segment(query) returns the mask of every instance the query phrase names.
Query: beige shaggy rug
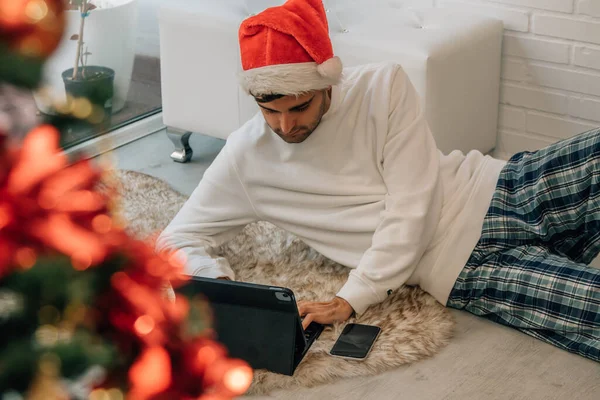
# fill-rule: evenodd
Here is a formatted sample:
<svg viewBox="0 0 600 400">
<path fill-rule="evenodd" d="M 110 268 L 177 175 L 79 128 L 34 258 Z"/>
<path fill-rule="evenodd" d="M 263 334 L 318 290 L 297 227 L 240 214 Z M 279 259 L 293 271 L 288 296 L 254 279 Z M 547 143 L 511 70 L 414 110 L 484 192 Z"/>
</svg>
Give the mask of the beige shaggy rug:
<svg viewBox="0 0 600 400">
<path fill-rule="evenodd" d="M 248 394 L 264 394 L 276 389 L 310 387 L 331 382 L 338 379 L 372 375 L 434 355 L 447 344 L 452 336 L 454 321 L 450 313 L 430 296 L 418 288 L 403 287 L 380 304 L 369 308 L 360 318 L 348 321 L 378 325 L 383 329 L 367 360 L 357 361 L 331 357 L 328 352 L 345 325 L 340 323 L 326 328 L 307 354 L 292 377 L 276 374 L 261 370 L 255 371 L 254 380 Z M 236 238 L 213 251 L 227 258 L 236 274 L 236 280 L 281 286 L 291 288 L 299 299 L 324 301 L 330 299 L 346 281 L 349 270 L 317 253 L 295 237 L 266 222 L 259 222 L 247 226 Z M 186 197 L 178 193 L 163 182 L 145 174 L 129 171 L 118 171 L 122 201 L 121 215 L 128 221 L 128 230 L 140 238 L 147 238 L 163 229 L 185 202 Z"/>
</svg>

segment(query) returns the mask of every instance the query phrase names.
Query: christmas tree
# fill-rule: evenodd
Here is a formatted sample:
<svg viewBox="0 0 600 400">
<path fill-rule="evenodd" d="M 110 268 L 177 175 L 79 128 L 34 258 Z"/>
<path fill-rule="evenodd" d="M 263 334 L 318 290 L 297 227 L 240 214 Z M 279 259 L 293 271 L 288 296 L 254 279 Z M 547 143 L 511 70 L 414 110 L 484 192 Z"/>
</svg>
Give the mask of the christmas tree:
<svg viewBox="0 0 600 400">
<path fill-rule="evenodd" d="M 252 370 L 244 361 L 227 358 L 227 350 L 212 338 L 208 308 L 201 297 L 185 297 L 178 291 L 188 281 L 176 254 L 156 254 L 148 244 L 130 237 L 117 217 L 116 195 L 105 172 L 85 159 L 69 161 L 60 147 L 62 125 L 71 120 L 94 124 L 73 108 L 73 104 L 86 104 L 83 98 L 62 107 L 63 112 L 33 127 L 23 138 L 21 134 L 23 111 L 7 96 L 39 87 L 43 63 L 59 44 L 64 28 L 64 0 L 0 0 L 0 98 L 0 105 L 14 105 L 0 115 L 0 398 L 7 399 L 227 399 L 245 393 L 252 379 Z"/>
</svg>

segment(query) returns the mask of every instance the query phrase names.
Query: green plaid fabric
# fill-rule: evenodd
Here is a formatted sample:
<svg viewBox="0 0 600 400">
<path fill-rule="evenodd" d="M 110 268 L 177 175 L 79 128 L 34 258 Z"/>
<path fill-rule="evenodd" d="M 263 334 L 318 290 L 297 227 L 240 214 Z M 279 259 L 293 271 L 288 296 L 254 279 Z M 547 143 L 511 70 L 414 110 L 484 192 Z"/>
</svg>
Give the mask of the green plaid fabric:
<svg viewBox="0 0 600 400">
<path fill-rule="evenodd" d="M 600 252 L 600 129 L 596 129 L 556 143 L 538 151 L 516 153 L 502 170 L 491 204 L 485 217 L 481 237 L 465 267 L 459 276 L 450 295 L 447 306 L 464 310 L 514 328 L 563 349 L 600 362 L 600 269 L 587 266 Z"/>
</svg>

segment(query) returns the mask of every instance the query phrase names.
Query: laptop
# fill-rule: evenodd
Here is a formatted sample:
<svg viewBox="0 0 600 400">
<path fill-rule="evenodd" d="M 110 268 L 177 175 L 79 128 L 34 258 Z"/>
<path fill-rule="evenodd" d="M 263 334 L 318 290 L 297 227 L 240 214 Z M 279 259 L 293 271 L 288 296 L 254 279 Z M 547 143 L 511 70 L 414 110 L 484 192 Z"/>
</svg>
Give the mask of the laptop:
<svg viewBox="0 0 600 400">
<path fill-rule="evenodd" d="M 229 357 L 243 359 L 254 369 L 264 369 L 285 375 L 291 376 L 311 346 L 324 329 L 323 325 L 312 322 L 304 331 L 294 294 L 289 288 L 199 277 L 191 277 L 190 282 L 178 290 L 187 296 L 202 295 L 208 302 L 213 315 L 212 328 L 217 334 L 216 340 L 228 348 Z"/>
</svg>

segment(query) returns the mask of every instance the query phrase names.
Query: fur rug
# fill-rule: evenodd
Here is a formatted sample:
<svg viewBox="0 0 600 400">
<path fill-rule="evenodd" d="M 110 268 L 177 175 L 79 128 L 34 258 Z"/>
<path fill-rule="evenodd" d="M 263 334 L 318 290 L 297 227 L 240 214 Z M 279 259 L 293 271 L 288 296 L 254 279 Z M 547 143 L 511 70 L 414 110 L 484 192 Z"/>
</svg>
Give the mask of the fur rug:
<svg viewBox="0 0 600 400">
<path fill-rule="evenodd" d="M 285 376 L 260 370 L 255 372 L 254 380 L 248 394 L 264 394 L 276 389 L 310 387 L 331 382 L 337 379 L 372 375 L 434 355 L 447 344 L 452 335 L 454 324 L 451 314 L 430 296 L 418 288 L 403 287 L 380 304 L 371 307 L 358 319 L 348 321 L 378 325 L 383 329 L 367 360 L 355 361 L 332 357 L 327 353 L 344 327 L 344 323 L 327 327 L 311 348 L 292 377 Z M 266 222 L 259 222 L 247 226 L 237 237 L 213 252 L 227 258 L 235 272 L 237 280 L 288 287 L 293 290 L 297 298 L 323 301 L 333 297 L 346 280 L 349 270 L 317 253 L 295 237 Z M 150 176 L 130 171 L 117 171 L 117 180 L 122 197 L 121 214 L 128 222 L 128 230 L 139 238 L 148 238 L 162 230 L 186 201 L 186 197 L 176 192 L 166 184 Z"/>
</svg>

